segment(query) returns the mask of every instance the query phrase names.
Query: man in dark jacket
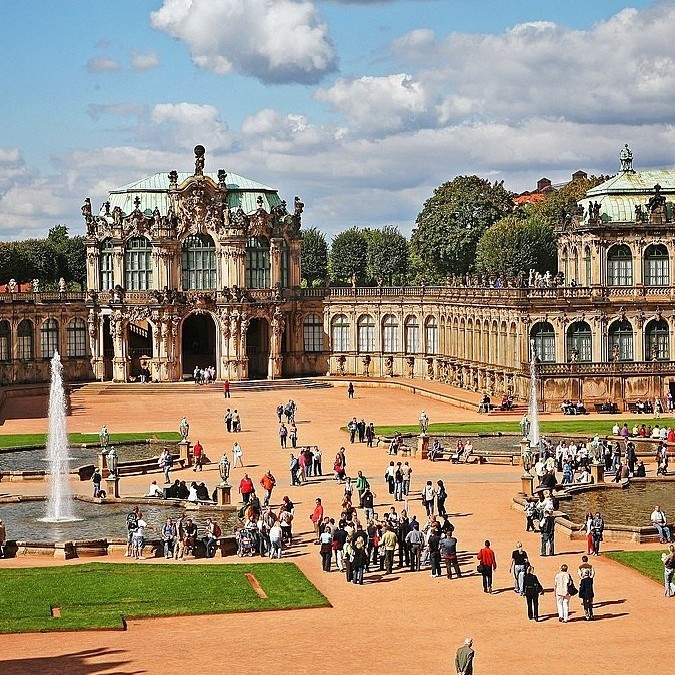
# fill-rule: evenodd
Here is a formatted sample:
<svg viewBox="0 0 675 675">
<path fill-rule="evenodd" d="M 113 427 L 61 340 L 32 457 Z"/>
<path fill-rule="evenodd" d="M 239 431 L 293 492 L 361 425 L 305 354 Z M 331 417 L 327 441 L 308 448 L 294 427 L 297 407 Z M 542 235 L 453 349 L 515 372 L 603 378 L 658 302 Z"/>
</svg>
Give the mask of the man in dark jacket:
<svg viewBox="0 0 675 675">
<path fill-rule="evenodd" d="M 553 515 L 550 511 L 545 511 L 544 516 L 540 522 L 541 542 L 541 556 L 554 555 L 554 531 L 555 521 Z M 547 543 L 548 545 L 549 552 L 547 555 Z"/>
</svg>

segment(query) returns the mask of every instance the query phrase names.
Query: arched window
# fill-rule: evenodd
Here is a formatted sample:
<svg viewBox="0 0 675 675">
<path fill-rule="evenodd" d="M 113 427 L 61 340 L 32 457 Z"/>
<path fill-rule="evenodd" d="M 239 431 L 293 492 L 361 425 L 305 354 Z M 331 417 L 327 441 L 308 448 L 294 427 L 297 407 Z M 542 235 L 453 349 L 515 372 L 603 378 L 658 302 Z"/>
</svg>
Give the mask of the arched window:
<svg viewBox="0 0 675 675">
<path fill-rule="evenodd" d="M 290 275 L 289 252 L 289 248 L 286 240 L 282 239 L 280 247 L 281 253 L 281 286 L 284 288 L 290 288 Z"/>
<path fill-rule="evenodd" d="M 247 253 L 246 282 L 248 288 L 270 288 L 270 247 L 268 239 L 261 236 L 248 238 L 247 247 Z"/>
<path fill-rule="evenodd" d="M 669 351 L 669 330 L 668 323 L 664 320 L 652 320 L 647 325 L 645 332 L 645 360 L 669 360 L 670 356 Z"/>
<path fill-rule="evenodd" d="M 100 268 L 100 290 L 109 290 L 114 287 L 113 272 L 113 241 L 109 238 L 101 242 L 99 264 Z"/>
<path fill-rule="evenodd" d="M 323 320 L 321 316 L 313 313 L 306 316 L 303 322 L 303 336 L 304 352 L 323 352 Z"/>
<path fill-rule="evenodd" d="M 382 350 L 386 353 L 395 353 L 399 351 L 398 341 L 399 325 L 398 320 L 394 314 L 389 314 L 384 317 L 382 324 L 382 329 L 383 345 Z"/>
<path fill-rule="evenodd" d="M 375 348 L 375 325 L 373 317 L 369 314 L 365 314 L 360 317 L 357 324 L 358 332 L 357 348 L 360 353 L 372 353 Z"/>
<path fill-rule="evenodd" d="M 633 361 L 633 331 L 631 323 L 626 320 L 621 321 L 617 320 L 610 325 L 608 332 L 608 360 Z"/>
<path fill-rule="evenodd" d="M 649 286 L 665 286 L 669 285 L 669 258 L 668 251 L 665 245 L 661 244 L 657 244 L 647 247 L 644 256 L 644 285 Z"/>
<path fill-rule="evenodd" d="M 584 262 L 585 276 L 584 280 L 585 286 L 591 286 L 592 280 L 592 259 L 590 247 L 586 246 L 584 250 Z"/>
<path fill-rule="evenodd" d="M 0 322 L 0 362 L 7 362 L 11 361 L 12 355 L 11 346 L 11 328 L 9 323 L 6 319 Z"/>
<path fill-rule="evenodd" d="M 347 316 L 343 314 L 338 314 L 332 320 L 331 324 L 332 352 L 348 352 L 350 349 L 350 324 Z"/>
<path fill-rule="evenodd" d="M 531 333 L 531 337 L 535 342 L 535 352 L 538 358 L 542 362 L 555 362 L 556 358 L 555 341 L 555 333 L 552 325 L 548 322 L 538 322 L 533 327 Z"/>
<path fill-rule="evenodd" d="M 68 323 L 67 332 L 67 356 L 72 358 L 77 357 L 86 357 L 86 335 L 87 333 L 85 321 L 80 318 L 75 318 Z"/>
<path fill-rule="evenodd" d="M 420 339 L 419 322 L 416 316 L 411 315 L 406 318 L 404 327 L 405 341 L 405 352 L 408 354 L 415 354 L 420 352 Z"/>
<path fill-rule="evenodd" d="M 435 317 L 431 316 L 426 321 L 426 354 L 433 355 L 438 354 L 438 340 L 439 336 L 438 329 L 438 325 Z"/>
<path fill-rule="evenodd" d="M 17 328 L 17 335 L 18 357 L 21 360 L 28 361 L 34 359 L 34 329 L 32 321 L 28 319 L 24 319 L 19 324 Z"/>
<path fill-rule="evenodd" d="M 632 260 L 632 256 L 630 248 L 625 244 L 612 246 L 607 253 L 607 284 L 610 286 L 633 286 Z"/>
<path fill-rule="evenodd" d="M 592 334 L 591 329 L 588 323 L 584 321 L 578 321 L 571 324 L 567 331 L 567 360 L 571 361 L 575 360 L 583 362 L 592 362 Z"/>
<path fill-rule="evenodd" d="M 41 326 L 40 344 L 41 352 L 41 357 L 44 359 L 51 359 L 55 352 L 58 351 L 59 345 L 59 329 L 57 321 L 54 319 L 47 319 Z"/>
<path fill-rule="evenodd" d="M 152 265 L 152 248 L 148 239 L 144 237 L 134 237 L 127 241 L 124 254 L 125 286 L 126 290 L 147 290 L 152 288 L 152 278 L 153 274 Z"/>
<path fill-rule="evenodd" d="M 216 288 L 216 274 L 215 245 L 213 239 L 207 235 L 191 235 L 184 240 L 182 247 L 182 287 L 186 290 L 212 290 Z"/>
</svg>

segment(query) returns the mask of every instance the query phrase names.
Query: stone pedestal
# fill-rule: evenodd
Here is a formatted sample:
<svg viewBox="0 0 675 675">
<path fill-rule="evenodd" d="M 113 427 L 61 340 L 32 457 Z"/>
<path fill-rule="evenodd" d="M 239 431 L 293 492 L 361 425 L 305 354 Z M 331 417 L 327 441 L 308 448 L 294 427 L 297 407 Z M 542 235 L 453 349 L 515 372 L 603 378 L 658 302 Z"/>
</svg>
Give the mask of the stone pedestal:
<svg viewBox="0 0 675 675">
<path fill-rule="evenodd" d="M 190 452 L 190 448 L 191 444 L 188 440 L 184 440 L 179 443 L 179 449 L 180 459 L 184 461 L 184 467 L 186 468 L 192 466 L 192 453 Z"/>
<path fill-rule="evenodd" d="M 429 436 L 425 434 L 421 434 L 418 438 L 416 456 L 418 456 L 422 459 L 428 459 L 429 441 Z"/>
<path fill-rule="evenodd" d="M 533 492 L 534 476 L 526 473 L 521 476 L 521 493 L 527 497 L 533 496 Z"/>
<path fill-rule="evenodd" d="M 98 467 L 102 478 L 107 478 L 109 475 L 109 471 L 107 466 L 107 462 L 106 453 L 100 452 L 98 455 Z"/>
<path fill-rule="evenodd" d="M 231 486 L 228 484 L 224 485 L 220 484 L 216 486 L 216 501 L 219 506 L 230 505 L 231 503 Z"/>
<path fill-rule="evenodd" d="M 593 479 L 594 484 L 604 484 L 604 464 L 600 463 L 592 463 L 590 466 L 590 472 Z"/>
<path fill-rule="evenodd" d="M 113 498 L 117 499 L 120 498 L 119 487 L 119 477 L 106 477 L 105 480 L 105 486 L 106 496 L 109 498 Z"/>
</svg>

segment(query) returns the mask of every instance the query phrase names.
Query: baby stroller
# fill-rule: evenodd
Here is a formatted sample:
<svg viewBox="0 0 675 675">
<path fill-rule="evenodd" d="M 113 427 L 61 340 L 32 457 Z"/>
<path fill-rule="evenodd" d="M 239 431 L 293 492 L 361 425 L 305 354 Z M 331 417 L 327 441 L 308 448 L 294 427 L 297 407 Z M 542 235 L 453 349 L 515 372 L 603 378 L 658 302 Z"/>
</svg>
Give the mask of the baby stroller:
<svg viewBox="0 0 675 675">
<path fill-rule="evenodd" d="M 251 531 L 245 529 L 241 529 L 236 532 L 237 548 L 237 557 L 253 556 L 256 550 L 254 538 Z"/>
</svg>

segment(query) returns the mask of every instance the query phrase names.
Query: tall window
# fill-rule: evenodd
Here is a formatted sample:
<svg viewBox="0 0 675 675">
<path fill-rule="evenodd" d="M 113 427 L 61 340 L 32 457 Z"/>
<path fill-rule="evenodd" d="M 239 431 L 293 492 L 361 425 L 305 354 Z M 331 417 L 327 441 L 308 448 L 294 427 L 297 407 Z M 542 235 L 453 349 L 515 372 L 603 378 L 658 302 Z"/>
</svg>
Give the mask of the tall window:
<svg viewBox="0 0 675 675">
<path fill-rule="evenodd" d="M 669 328 L 666 320 L 653 320 L 648 323 L 645 334 L 646 339 L 645 344 L 645 360 L 669 360 Z"/>
<path fill-rule="evenodd" d="M 55 352 L 58 351 L 59 344 L 59 329 L 57 321 L 54 319 L 47 319 L 41 326 L 40 344 L 41 348 L 41 357 L 44 359 L 51 359 Z"/>
<path fill-rule="evenodd" d="M 290 288 L 290 275 L 289 252 L 289 248 L 285 239 L 283 239 L 280 246 L 281 254 L 281 286 L 284 288 Z"/>
<path fill-rule="evenodd" d="M 215 245 L 213 239 L 207 235 L 191 235 L 184 240 L 182 247 L 182 285 L 184 290 L 212 290 L 216 288 L 216 274 Z"/>
<path fill-rule="evenodd" d="M 626 245 L 615 245 L 610 248 L 607 254 L 607 284 L 610 286 L 633 286 L 632 257 L 630 248 Z"/>
<path fill-rule="evenodd" d="M 0 321 L 0 362 L 7 362 L 11 361 L 11 328 L 9 322 L 5 320 Z"/>
<path fill-rule="evenodd" d="M 18 359 L 26 361 L 34 359 L 34 329 L 32 321 L 28 319 L 24 319 L 19 324 L 17 328 Z"/>
<path fill-rule="evenodd" d="M 126 244 L 124 256 L 125 278 L 125 286 L 126 290 L 147 290 L 152 288 L 152 248 L 148 239 L 144 237 L 136 237 L 128 240 Z"/>
<path fill-rule="evenodd" d="M 537 322 L 534 326 L 531 332 L 531 337 L 535 342 L 535 353 L 541 362 L 555 362 L 556 358 L 555 345 L 555 333 L 552 325 L 548 322 Z"/>
<path fill-rule="evenodd" d="M 584 362 L 588 362 L 592 361 L 592 336 L 591 329 L 588 323 L 584 321 L 577 321 L 570 325 L 567 332 L 567 361 L 577 360 Z"/>
<path fill-rule="evenodd" d="M 67 353 L 68 357 L 82 357 L 86 356 L 86 337 L 87 333 L 85 321 L 80 318 L 75 318 L 68 324 L 67 333 Z"/>
<path fill-rule="evenodd" d="M 564 283 L 567 285 L 569 282 L 569 261 L 567 249 L 563 248 L 561 256 L 562 260 L 562 272 L 564 276 Z"/>
<path fill-rule="evenodd" d="M 584 257 L 585 279 L 585 286 L 591 286 L 592 278 L 592 260 L 590 247 L 586 246 L 584 250 Z"/>
<path fill-rule="evenodd" d="M 631 323 L 626 320 L 622 321 L 616 321 L 611 324 L 608 331 L 608 359 L 611 361 L 615 359 L 615 354 L 619 361 L 633 361 L 633 331 Z"/>
<path fill-rule="evenodd" d="M 644 257 L 644 285 L 649 286 L 665 286 L 669 285 L 669 260 L 668 251 L 665 245 L 661 244 L 656 244 L 648 247 L 645 252 Z"/>
<path fill-rule="evenodd" d="M 357 324 L 358 330 L 357 350 L 361 353 L 372 353 L 375 348 L 375 325 L 372 315 L 366 314 L 360 317 Z"/>
<path fill-rule="evenodd" d="M 435 317 L 429 317 L 426 322 L 426 354 L 433 355 L 438 354 L 438 342 L 439 334 L 437 321 Z"/>
<path fill-rule="evenodd" d="M 113 243 L 111 239 L 106 239 L 101 243 L 99 263 L 100 267 L 100 290 L 108 290 L 112 289 L 114 285 L 113 276 Z"/>
<path fill-rule="evenodd" d="M 317 314 L 310 314 L 304 318 L 303 325 L 303 340 L 305 352 L 323 352 L 323 318 Z"/>
<path fill-rule="evenodd" d="M 350 349 L 350 324 L 347 316 L 343 314 L 338 314 L 332 320 L 331 327 L 332 351 L 337 352 L 348 352 Z"/>
<path fill-rule="evenodd" d="M 269 241 L 264 237 L 259 237 L 250 237 L 247 243 L 247 266 L 246 271 L 248 288 L 270 288 L 270 250 Z"/>
<path fill-rule="evenodd" d="M 416 316 L 411 315 L 406 318 L 404 327 L 405 341 L 405 352 L 408 354 L 415 354 L 420 352 L 420 339 L 419 322 Z"/>
<path fill-rule="evenodd" d="M 399 351 L 398 346 L 398 338 L 399 324 L 396 316 L 389 314 L 383 318 L 383 331 L 382 335 L 383 339 L 383 352 L 388 353 L 394 353 Z"/>
</svg>

